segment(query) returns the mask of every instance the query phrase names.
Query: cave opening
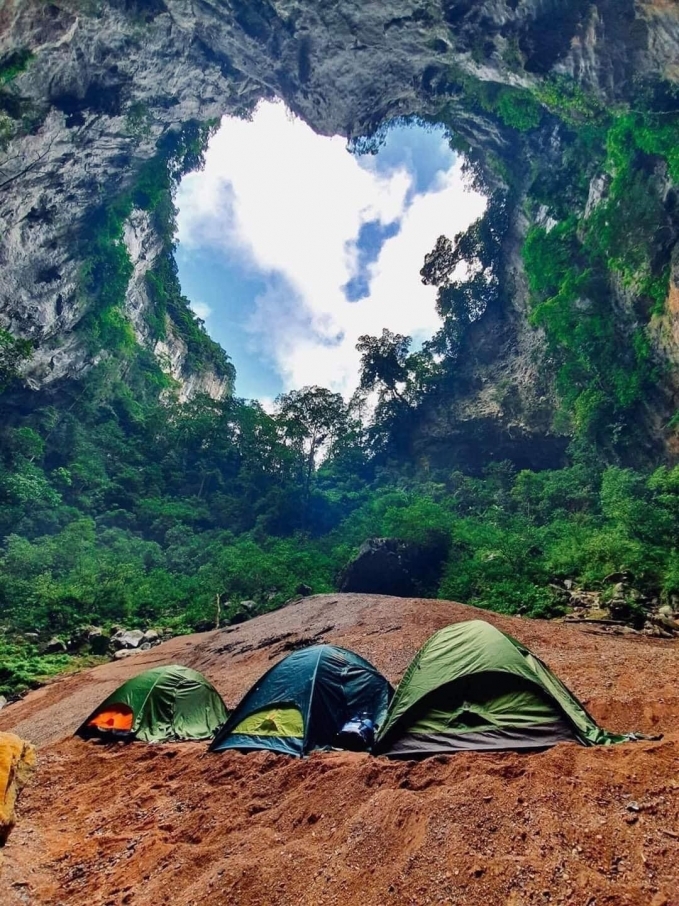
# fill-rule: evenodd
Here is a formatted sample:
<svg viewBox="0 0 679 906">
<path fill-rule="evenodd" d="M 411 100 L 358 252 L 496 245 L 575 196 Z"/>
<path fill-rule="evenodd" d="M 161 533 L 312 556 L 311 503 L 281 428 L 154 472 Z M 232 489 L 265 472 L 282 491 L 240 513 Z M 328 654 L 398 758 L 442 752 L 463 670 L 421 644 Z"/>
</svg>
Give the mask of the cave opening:
<svg viewBox="0 0 679 906">
<path fill-rule="evenodd" d="M 422 284 L 419 271 L 440 234 L 453 238 L 481 215 L 487 200 L 465 178 L 462 160 L 445 128 L 413 117 L 387 122 L 372 139 L 349 142 L 341 136 L 320 136 L 279 102 L 261 102 L 249 120 L 225 117 L 209 145 L 204 169 L 185 176 L 177 193 L 178 219 L 177 265 L 182 289 L 210 335 L 224 347 L 237 367 L 236 395 L 266 401 L 287 390 L 317 384 L 349 396 L 358 383 L 359 355 L 355 348 L 359 335 L 379 335 L 384 328 L 412 337 L 416 346 L 431 337 L 440 326 L 435 287 Z"/>
</svg>

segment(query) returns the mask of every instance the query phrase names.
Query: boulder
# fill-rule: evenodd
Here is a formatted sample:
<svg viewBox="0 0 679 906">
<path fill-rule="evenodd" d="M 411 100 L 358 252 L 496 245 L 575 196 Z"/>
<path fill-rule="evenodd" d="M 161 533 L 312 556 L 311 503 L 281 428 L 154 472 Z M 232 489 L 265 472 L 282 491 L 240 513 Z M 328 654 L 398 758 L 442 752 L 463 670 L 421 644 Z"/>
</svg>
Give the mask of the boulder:
<svg viewBox="0 0 679 906">
<path fill-rule="evenodd" d="M 73 633 L 70 642 L 70 649 L 75 650 L 83 648 L 89 645 L 91 639 L 104 635 L 104 630 L 97 626 L 89 625 L 80 628 Z"/>
<path fill-rule="evenodd" d="M 357 555 L 345 568 L 339 578 L 339 591 L 346 592 L 381 594 L 408 597 L 428 594 L 433 592 L 439 579 L 449 545 L 447 537 L 432 536 L 430 542 L 422 544 L 394 538 L 369 538 L 360 548 Z"/>
<path fill-rule="evenodd" d="M 77 633 L 71 640 L 70 650 L 84 651 L 86 649 L 91 653 L 97 655 L 104 655 L 108 653 L 111 641 L 110 636 L 106 633 L 102 627 L 90 625 L 82 628 Z"/>
<path fill-rule="evenodd" d="M 1 695 L 0 696 L 0 710 L 1 710 L 8 704 L 8 700 L 5 696 Z"/>
<path fill-rule="evenodd" d="M 160 644 L 160 635 L 156 630 L 150 629 L 145 632 L 143 637 L 144 643 L 148 643 L 149 647 L 155 645 Z"/>
<path fill-rule="evenodd" d="M 254 615 L 256 611 L 258 606 L 256 601 L 250 600 L 245 600 L 240 602 L 239 607 L 243 610 L 249 614 Z"/>
<path fill-rule="evenodd" d="M 121 660 L 131 656 L 138 655 L 141 651 L 140 647 L 136 649 L 120 649 L 115 652 L 113 656 L 115 660 Z"/>
<path fill-rule="evenodd" d="M 103 633 L 99 635 L 91 635 L 88 641 L 90 652 L 95 655 L 101 656 L 107 654 L 111 645 L 111 637 Z"/>
<path fill-rule="evenodd" d="M 308 585 L 304 584 L 299 584 L 296 589 L 296 594 L 303 597 L 310 596 L 312 593 L 312 587 Z"/>
<path fill-rule="evenodd" d="M 67 652 L 67 646 L 65 642 L 57 637 L 54 637 L 49 640 L 44 649 L 44 653 L 49 654 L 59 654 Z"/>
<path fill-rule="evenodd" d="M 150 642 L 143 642 L 139 647 L 139 651 L 144 651 L 151 650 L 152 646 Z"/>
<path fill-rule="evenodd" d="M 24 639 L 29 642 L 33 644 L 37 644 L 40 638 L 39 633 L 35 632 L 25 632 L 24 635 Z"/>
<path fill-rule="evenodd" d="M 117 650 L 124 649 L 137 649 L 142 643 L 144 639 L 144 633 L 140 630 L 119 630 L 112 638 L 113 645 Z"/>
<path fill-rule="evenodd" d="M 213 620 L 200 620 L 193 624 L 193 630 L 198 633 L 207 632 L 211 631 L 215 629 L 215 624 Z"/>
</svg>

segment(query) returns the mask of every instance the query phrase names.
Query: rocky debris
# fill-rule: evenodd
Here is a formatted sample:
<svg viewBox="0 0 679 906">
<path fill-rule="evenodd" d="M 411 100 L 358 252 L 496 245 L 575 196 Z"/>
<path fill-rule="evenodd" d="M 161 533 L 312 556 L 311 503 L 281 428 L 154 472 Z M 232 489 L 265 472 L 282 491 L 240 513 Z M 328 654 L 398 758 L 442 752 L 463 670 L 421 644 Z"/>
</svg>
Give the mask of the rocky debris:
<svg viewBox="0 0 679 906">
<path fill-rule="evenodd" d="M 424 593 L 437 582 L 447 550 L 447 540 L 435 538 L 430 544 L 420 544 L 395 538 L 370 538 L 362 545 L 356 556 L 345 568 L 339 578 L 339 591 L 344 592 L 353 592 L 391 595 L 401 597 L 408 597 Z"/>
<path fill-rule="evenodd" d="M 67 645 L 63 640 L 55 636 L 48 641 L 43 650 L 44 654 L 59 654 L 67 652 Z"/>
<path fill-rule="evenodd" d="M 657 597 L 644 595 L 634 584 L 634 576 L 628 572 L 617 572 L 605 577 L 600 590 L 586 590 L 578 587 L 569 579 L 560 584 L 553 583 L 551 588 L 559 597 L 562 603 L 571 612 L 564 618 L 568 622 L 582 622 L 596 624 L 602 631 L 623 632 L 635 631 L 648 635 L 671 638 L 679 634 L 679 615 L 671 604 L 660 605 Z"/>
<path fill-rule="evenodd" d="M 128 649 L 136 649 L 147 650 L 161 643 L 162 640 L 159 632 L 152 629 L 144 631 L 136 629 L 132 630 L 119 629 L 110 639 L 115 650 Z"/>
<path fill-rule="evenodd" d="M 111 644 L 111 637 L 105 632 L 103 628 L 98 626 L 89 625 L 83 627 L 74 634 L 69 641 L 68 646 L 69 653 L 88 653 L 96 655 L 107 655 Z"/>
<path fill-rule="evenodd" d="M 224 627 L 235 626 L 244 623 L 258 615 L 260 605 L 255 600 L 244 600 L 239 602 L 237 610 L 228 617 L 220 618 L 220 627 Z M 231 601 L 226 603 L 223 609 L 225 613 L 232 607 Z M 214 623 L 208 628 L 213 629 Z M 271 596 L 275 598 L 275 594 Z"/>
</svg>

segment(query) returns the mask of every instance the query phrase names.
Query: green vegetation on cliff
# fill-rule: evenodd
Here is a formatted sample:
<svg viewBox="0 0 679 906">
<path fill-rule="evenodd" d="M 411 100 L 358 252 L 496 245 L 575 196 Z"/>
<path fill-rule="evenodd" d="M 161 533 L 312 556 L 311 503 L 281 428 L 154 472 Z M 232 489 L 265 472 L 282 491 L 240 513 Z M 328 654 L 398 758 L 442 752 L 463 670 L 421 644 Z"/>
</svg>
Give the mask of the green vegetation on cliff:
<svg viewBox="0 0 679 906">
<path fill-rule="evenodd" d="M 81 326 L 95 351 L 102 350 L 120 357 L 136 357 L 138 349 L 132 326 L 124 312 L 125 293 L 134 268 L 124 241 L 124 226 L 134 209 L 150 214 L 163 247 L 147 277 L 149 296 L 153 306 L 146 319 L 154 340 L 165 339 L 169 318 L 178 337 L 188 346 L 184 366 L 187 372 L 195 373 L 210 369 L 233 383 L 235 372 L 224 350 L 209 337 L 181 292 L 174 257 L 175 211 L 173 195 L 182 175 L 202 165 L 206 144 L 216 125 L 191 122 L 178 131 L 170 132 L 160 141 L 156 156 L 146 163 L 139 173 L 131 190 L 105 204 L 96 211 L 84 229 L 82 286 L 89 308 Z"/>
</svg>

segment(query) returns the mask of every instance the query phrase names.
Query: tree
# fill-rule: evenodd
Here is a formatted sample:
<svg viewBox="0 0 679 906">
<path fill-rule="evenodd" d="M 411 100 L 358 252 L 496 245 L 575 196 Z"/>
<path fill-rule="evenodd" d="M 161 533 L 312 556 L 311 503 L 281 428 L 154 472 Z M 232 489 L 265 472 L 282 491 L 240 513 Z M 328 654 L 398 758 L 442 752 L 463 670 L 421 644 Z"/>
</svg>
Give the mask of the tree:
<svg viewBox="0 0 679 906">
<path fill-rule="evenodd" d="M 500 295 L 500 270 L 502 243 L 509 226 L 506 196 L 503 192 L 497 191 L 490 197 L 485 214 L 462 233 L 458 233 L 452 241 L 444 236 L 440 236 L 434 249 L 426 255 L 420 274 L 424 284 L 438 286 L 437 309 L 445 325 L 434 340 L 437 349 L 455 357 L 466 326 L 479 319 Z M 466 272 L 459 278 L 455 279 L 455 270 L 464 264 Z"/>
<path fill-rule="evenodd" d="M 13 338 L 10 333 L 0 328 L 0 394 L 11 383 L 15 380 L 18 375 L 21 363 L 30 356 L 33 347 L 31 341 Z"/>
<path fill-rule="evenodd" d="M 302 464 L 304 499 L 308 502 L 312 478 L 316 468 L 319 455 L 324 451 L 329 452 L 348 430 L 350 421 L 348 407 L 341 395 L 317 386 L 307 386 L 299 390 L 293 390 L 276 398 L 276 418 L 285 440 L 299 454 Z"/>
<path fill-rule="evenodd" d="M 433 250 L 425 255 L 425 261 L 420 273 L 423 284 L 428 285 L 440 286 L 448 282 L 451 274 L 458 261 L 455 248 L 452 241 L 442 234 L 438 239 Z M 460 238 L 458 234 L 456 241 Z"/>
<path fill-rule="evenodd" d="M 390 332 L 386 327 L 382 332 L 382 337 L 360 336 L 356 348 L 361 354 L 361 362 L 360 389 L 366 392 L 378 391 L 381 402 L 386 398 L 391 397 L 405 402 L 403 391 L 398 387 L 406 384 L 408 379 L 408 354 L 412 338 Z"/>
</svg>

